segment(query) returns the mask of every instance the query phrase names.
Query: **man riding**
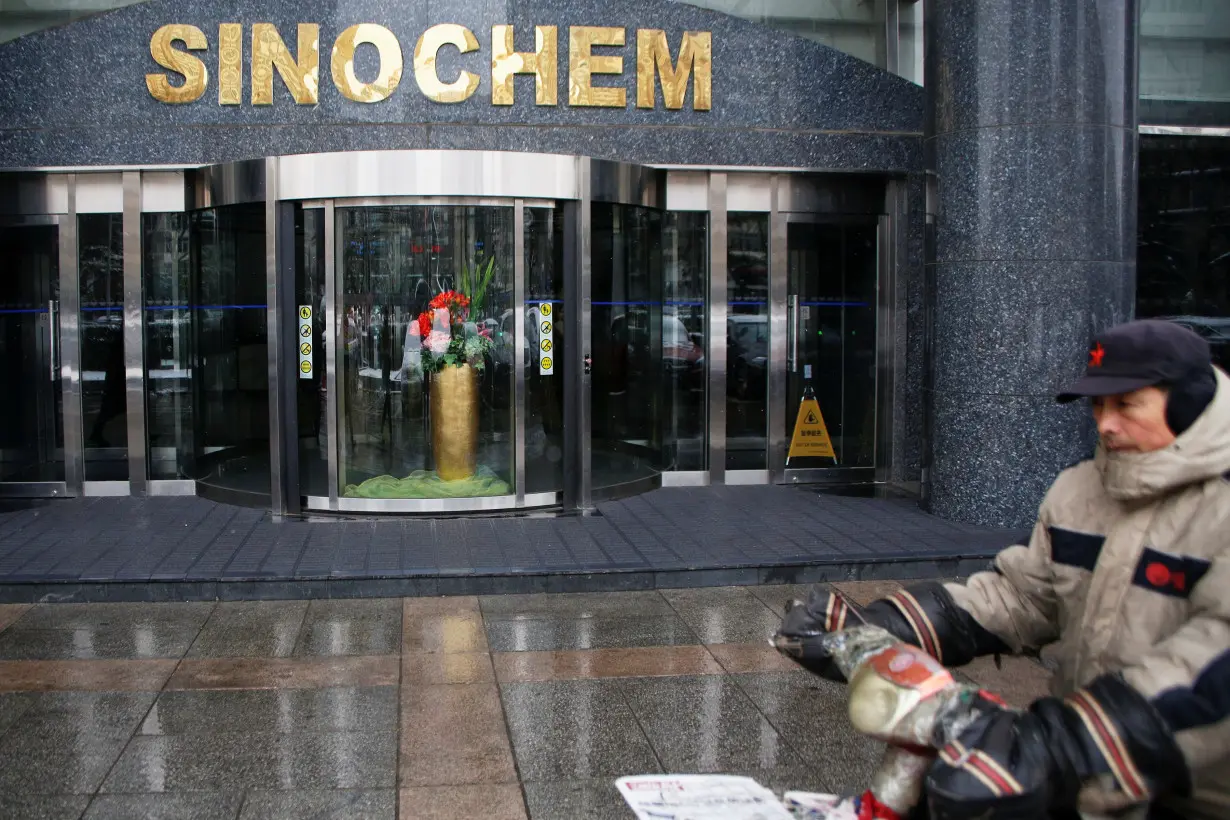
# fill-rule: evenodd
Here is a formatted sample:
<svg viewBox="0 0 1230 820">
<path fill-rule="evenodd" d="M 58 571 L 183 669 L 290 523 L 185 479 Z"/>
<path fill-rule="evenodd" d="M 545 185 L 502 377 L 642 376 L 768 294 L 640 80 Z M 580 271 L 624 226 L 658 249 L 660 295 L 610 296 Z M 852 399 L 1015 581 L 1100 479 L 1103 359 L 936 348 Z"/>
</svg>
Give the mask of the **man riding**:
<svg viewBox="0 0 1230 820">
<path fill-rule="evenodd" d="M 1051 645 L 1058 668 L 1049 697 L 1036 700 L 1027 710 L 990 709 L 965 729 L 929 771 L 925 787 L 932 818 L 1074 816 L 1074 812 L 1130 818 L 1230 818 L 1230 377 L 1212 365 L 1209 346 L 1199 335 L 1167 321 L 1137 321 L 1115 327 L 1095 339 L 1084 376 L 1057 398 L 1061 402 L 1089 398 L 1101 441 L 1093 457 L 1061 472 L 1044 499 L 1028 545 L 1009 546 L 996 557 L 991 571 L 974 574 L 963 584 L 920 583 L 862 608 L 862 618 L 954 667 L 986 654 L 1033 653 Z M 842 679 L 818 640 L 823 633 L 857 625 L 844 599 L 816 588 L 806 602 L 789 610 L 778 632 L 799 664 L 827 678 Z"/>
</svg>

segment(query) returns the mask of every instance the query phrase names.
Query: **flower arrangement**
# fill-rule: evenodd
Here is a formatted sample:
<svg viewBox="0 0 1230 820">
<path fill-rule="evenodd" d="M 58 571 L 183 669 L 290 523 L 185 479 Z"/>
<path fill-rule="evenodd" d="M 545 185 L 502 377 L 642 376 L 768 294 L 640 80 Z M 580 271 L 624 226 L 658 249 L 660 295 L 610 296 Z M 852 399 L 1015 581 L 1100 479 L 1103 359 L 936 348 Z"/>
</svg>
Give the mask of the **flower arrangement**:
<svg viewBox="0 0 1230 820">
<path fill-rule="evenodd" d="M 435 373 L 446 367 L 460 367 L 469 363 L 477 372 L 483 369 L 486 354 L 493 345 L 489 330 L 468 321 L 471 304 L 470 298 L 463 293 L 448 289 L 430 300 L 429 308 L 418 316 L 418 332 L 422 347 L 422 359 L 424 372 Z"/>
</svg>

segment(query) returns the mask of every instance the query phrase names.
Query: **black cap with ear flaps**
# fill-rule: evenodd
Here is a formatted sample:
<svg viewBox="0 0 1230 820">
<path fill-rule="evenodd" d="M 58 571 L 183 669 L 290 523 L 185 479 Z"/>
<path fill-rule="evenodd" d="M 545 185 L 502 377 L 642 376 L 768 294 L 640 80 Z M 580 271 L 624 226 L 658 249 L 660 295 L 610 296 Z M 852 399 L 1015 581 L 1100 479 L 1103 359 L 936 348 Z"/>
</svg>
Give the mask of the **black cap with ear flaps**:
<svg viewBox="0 0 1230 820">
<path fill-rule="evenodd" d="M 1140 320 L 1113 327 L 1096 337 L 1091 348 L 1085 374 L 1056 397 L 1058 402 L 1067 403 L 1079 398 L 1118 395 L 1152 386 L 1181 384 L 1190 379 L 1204 380 L 1205 376 L 1211 377 L 1212 357 L 1208 342 L 1196 333 L 1182 326 L 1162 320 Z"/>
</svg>

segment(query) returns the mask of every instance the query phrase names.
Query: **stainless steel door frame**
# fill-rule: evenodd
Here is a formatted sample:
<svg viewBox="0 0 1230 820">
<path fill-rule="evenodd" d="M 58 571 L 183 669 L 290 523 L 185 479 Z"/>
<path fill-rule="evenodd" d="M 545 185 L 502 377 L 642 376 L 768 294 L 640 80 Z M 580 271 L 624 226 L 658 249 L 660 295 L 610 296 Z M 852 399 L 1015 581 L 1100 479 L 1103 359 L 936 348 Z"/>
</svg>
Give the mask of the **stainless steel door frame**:
<svg viewBox="0 0 1230 820">
<path fill-rule="evenodd" d="M 40 227 L 55 226 L 57 230 L 57 251 L 59 300 L 49 300 L 45 335 L 39 341 L 40 360 L 38 384 L 51 385 L 58 381 L 61 388 L 62 447 L 57 447 L 54 440 L 55 409 L 50 390 L 40 390 L 38 399 L 43 419 L 51 419 L 51 440 L 37 442 L 44 457 L 64 460 L 64 481 L 34 481 L 0 482 L 0 497 L 71 497 L 81 495 L 83 484 L 83 437 L 81 427 L 80 358 L 78 335 L 79 286 L 75 197 L 75 174 L 64 175 L 67 200 L 67 213 L 10 217 L 0 222 L 6 228 Z"/>
</svg>

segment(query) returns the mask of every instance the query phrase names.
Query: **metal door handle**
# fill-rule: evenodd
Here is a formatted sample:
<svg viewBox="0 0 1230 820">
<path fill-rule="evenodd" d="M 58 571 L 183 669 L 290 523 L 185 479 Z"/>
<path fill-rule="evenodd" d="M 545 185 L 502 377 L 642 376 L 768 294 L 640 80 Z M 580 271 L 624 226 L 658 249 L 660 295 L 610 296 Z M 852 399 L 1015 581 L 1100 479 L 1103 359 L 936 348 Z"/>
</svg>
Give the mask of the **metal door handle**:
<svg viewBox="0 0 1230 820">
<path fill-rule="evenodd" d="M 57 370 L 58 350 L 57 335 L 56 304 L 55 300 L 49 300 L 48 305 L 49 358 L 49 375 L 50 381 L 55 382 L 58 375 Z"/>
<path fill-rule="evenodd" d="M 788 313 L 787 322 L 789 357 L 788 368 L 789 372 L 795 372 L 797 368 L 799 323 L 798 297 L 792 294 L 788 299 Z"/>
</svg>

